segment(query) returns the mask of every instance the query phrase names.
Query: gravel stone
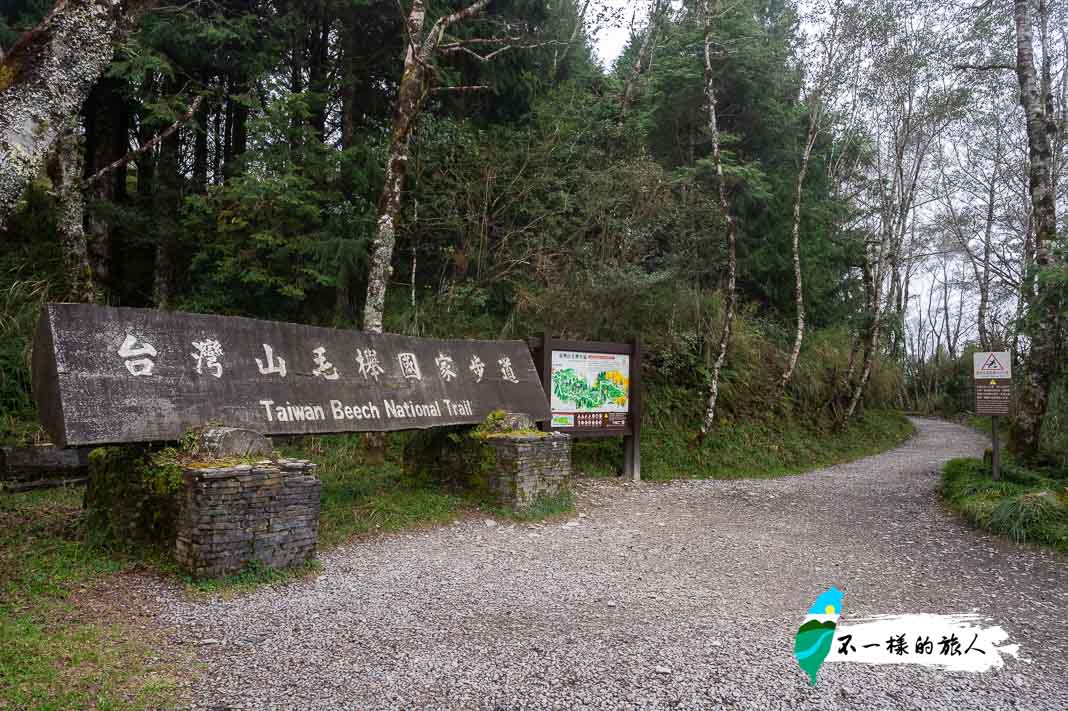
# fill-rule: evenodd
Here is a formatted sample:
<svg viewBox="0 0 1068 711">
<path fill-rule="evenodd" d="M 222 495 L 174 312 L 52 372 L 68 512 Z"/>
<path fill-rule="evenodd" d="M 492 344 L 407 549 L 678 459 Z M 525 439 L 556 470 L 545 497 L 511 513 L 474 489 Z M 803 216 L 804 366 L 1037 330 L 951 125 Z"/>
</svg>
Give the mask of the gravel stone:
<svg viewBox="0 0 1068 711">
<path fill-rule="evenodd" d="M 348 544 L 323 555 L 323 573 L 313 580 L 266 589 L 231 599 L 189 600 L 176 589 L 161 593 L 158 619 L 191 644 L 206 670 L 191 694 L 194 709 L 640 709 L 1068 709 L 1068 558 L 970 529 L 942 506 L 937 493 L 940 466 L 952 457 L 981 455 L 986 438 L 961 426 L 917 418 L 918 435 L 896 450 L 860 461 L 775 480 L 689 481 L 658 484 L 594 480 L 578 486 L 577 506 L 586 516 L 581 527 L 486 527 L 482 519 Z M 1004 668 L 981 674 L 955 673 L 910 666 L 825 665 L 814 688 L 792 659 L 793 636 L 815 596 L 833 584 L 845 591 L 844 620 L 877 614 L 978 612 L 1004 627 L 1026 661 L 1008 658 Z M 225 644 L 197 645 L 208 638 Z"/>
</svg>

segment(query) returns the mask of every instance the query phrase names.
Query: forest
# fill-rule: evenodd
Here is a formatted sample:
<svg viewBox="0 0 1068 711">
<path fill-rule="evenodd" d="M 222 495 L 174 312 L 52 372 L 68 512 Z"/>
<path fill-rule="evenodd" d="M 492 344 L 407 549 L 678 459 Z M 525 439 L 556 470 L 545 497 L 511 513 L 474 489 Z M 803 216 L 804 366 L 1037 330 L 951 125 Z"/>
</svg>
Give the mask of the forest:
<svg viewBox="0 0 1068 711">
<path fill-rule="evenodd" d="M 108 3 L 97 0 L 13 0 L 0 17 L 0 434 L 7 442 L 38 438 L 29 383 L 30 335 L 42 301 L 70 301 L 238 315 L 381 332 L 456 337 L 522 338 L 547 331 L 565 338 L 644 340 L 650 416 L 693 446 L 716 449 L 740 422 L 832 433 L 888 408 L 954 416 L 972 411 L 971 352 L 1014 350 L 1017 392 L 1010 444 L 1022 458 L 1068 461 L 1066 204 L 1068 200 L 1068 5 L 1057 0 L 934 2 L 930 0 L 651 0 L 621 5 L 584 0 L 212 0 Z M 628 34 L 618 58 L 602 59 L 597 37 L 614 28 Z"/>
</svg>

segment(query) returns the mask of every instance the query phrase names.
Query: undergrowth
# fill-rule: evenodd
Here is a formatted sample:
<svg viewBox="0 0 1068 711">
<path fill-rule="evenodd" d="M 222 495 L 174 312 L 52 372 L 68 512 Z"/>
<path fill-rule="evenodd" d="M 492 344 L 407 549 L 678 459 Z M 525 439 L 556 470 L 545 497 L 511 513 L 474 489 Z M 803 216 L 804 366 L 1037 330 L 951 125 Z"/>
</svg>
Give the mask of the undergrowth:
<svg viewBox="0 0 1068 711">
<path fill-rule="evenodd" d="M 658 397 L 649 403 L 641 436 L 642 480 L 765 478 L 797 473 L 878 453 L 903 442 L 915 432 L 912 424 L 899 412 L 868 409 L 857 416 L 848 427 L 840 428 L 830 419 L 798 414 L 788 403 L 781 411 L 766 413 L 762 416 L 731 417 L 727 414 L 718 415 L 712 431 L 698 448 L 694 446 L 703 401 L 701 393 L 679 388 L 663 388 Z M 573 467 L 587 476 L 612 476 L 622 470 L 623 454 L 621 442 L 616 439 L 576 440 L 573 445 Z"/>
<path fill-rule="evenodd" d="M 1040 469 L 1023 467 L 1010 459 L 1002 464 L 1000 481 L 993 481 L 990 463 L 976 459 L 955 459 L 946 464 L 942 477 L 942 493 L 949 506 L 973 525 L 1006 536 L 1014 541 L 1041 544 L 1068 554 L 1068 470 L 1054 467 Z"/>
</svg>

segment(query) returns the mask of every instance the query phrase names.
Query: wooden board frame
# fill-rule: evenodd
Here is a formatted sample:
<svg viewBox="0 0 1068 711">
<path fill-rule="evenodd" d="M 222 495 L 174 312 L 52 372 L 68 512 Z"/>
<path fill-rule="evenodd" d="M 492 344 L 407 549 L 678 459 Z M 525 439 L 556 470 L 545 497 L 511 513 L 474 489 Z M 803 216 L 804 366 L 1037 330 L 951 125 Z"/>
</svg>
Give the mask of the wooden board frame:
<svg viewBox="0 0 1068 711">
<path fill-rule="evenodd" d="M 543 430 L 561 432 L 579 438 L 624 437 L 624 475 L 632 478 L 635 482 L 640 481 L 640 436 L 642 413 L 642 396 L 641 359 L 642 351 L 640 339 L 636 336 L 624 343 L 616 342 L 584 341 L 553 338 L 548 332 L 528 340 L 534 362 L 550 405 L 550 418 L 541 425 Z M 553 351 L 569 351 L 621 355 L 628 355 L 630 359 L 628 422 L 626 426 L 621 428 L 587 429 L 552 427 L 551 412 L 552 395 L 551 390 L 552 356 Z"/>
</svg>

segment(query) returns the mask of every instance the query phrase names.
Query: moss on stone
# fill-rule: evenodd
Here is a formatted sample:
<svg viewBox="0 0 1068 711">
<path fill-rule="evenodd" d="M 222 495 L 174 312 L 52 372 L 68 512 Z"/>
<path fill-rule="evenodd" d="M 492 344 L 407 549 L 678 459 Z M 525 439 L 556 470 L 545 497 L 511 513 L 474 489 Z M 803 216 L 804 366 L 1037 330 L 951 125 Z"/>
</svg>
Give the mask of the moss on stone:
<svg viewBox="0 0 1068 711">
<path fill-rule="evenodd" d="M 96 448 L 89 454 L 89 478 L 84 499 L 87 525 L 92 532 L 106 540 L 122 543 L 132 541 L 161 544 L 174 543 L 180 497 L 184 490 L 183 469 L 225 468 L 254 463 L 263 458 L 236 458 L 214 459 L 206 458 L 200 449 L 197 433 L 192 431 L 181 438 L 176 447 L 160 447 L 156 445 L 130 445 Z"/>
<path fill-rule="evenodd" d="M 3 91 L 9 87 L 14 81 L 18 72 L 17 64 L 13 61 L 8 64 L 0 65 L 0 91 Z"/>
<path fill-rule="evenodd" d="M 491 491 L 492 474 L 497 466 L 495 450 L 485 444 L 472 428 L 463 426 L 429 429 L 413 434 L 404 449 L 404 465 L 406 476 L 414 483 L 422 485 L 443 485 L 451 489 L 469 491 L 479 495 L 488 495 Z"/>
<path fill-rule="evenodd" d="M 92 451 L 89 457 L 89 478 L 84 499 L 87 525 L 92 532 L 107 540 L 118 542 L 137 541 L 151 543 L 165 543 L 174 539 L 178 508 L 178 497 L 182 484 L 181 468 L 174 455 L 174 450 L 154 450 L 149 446 L 131 445 L 99 448 Z"/>
</svg>

